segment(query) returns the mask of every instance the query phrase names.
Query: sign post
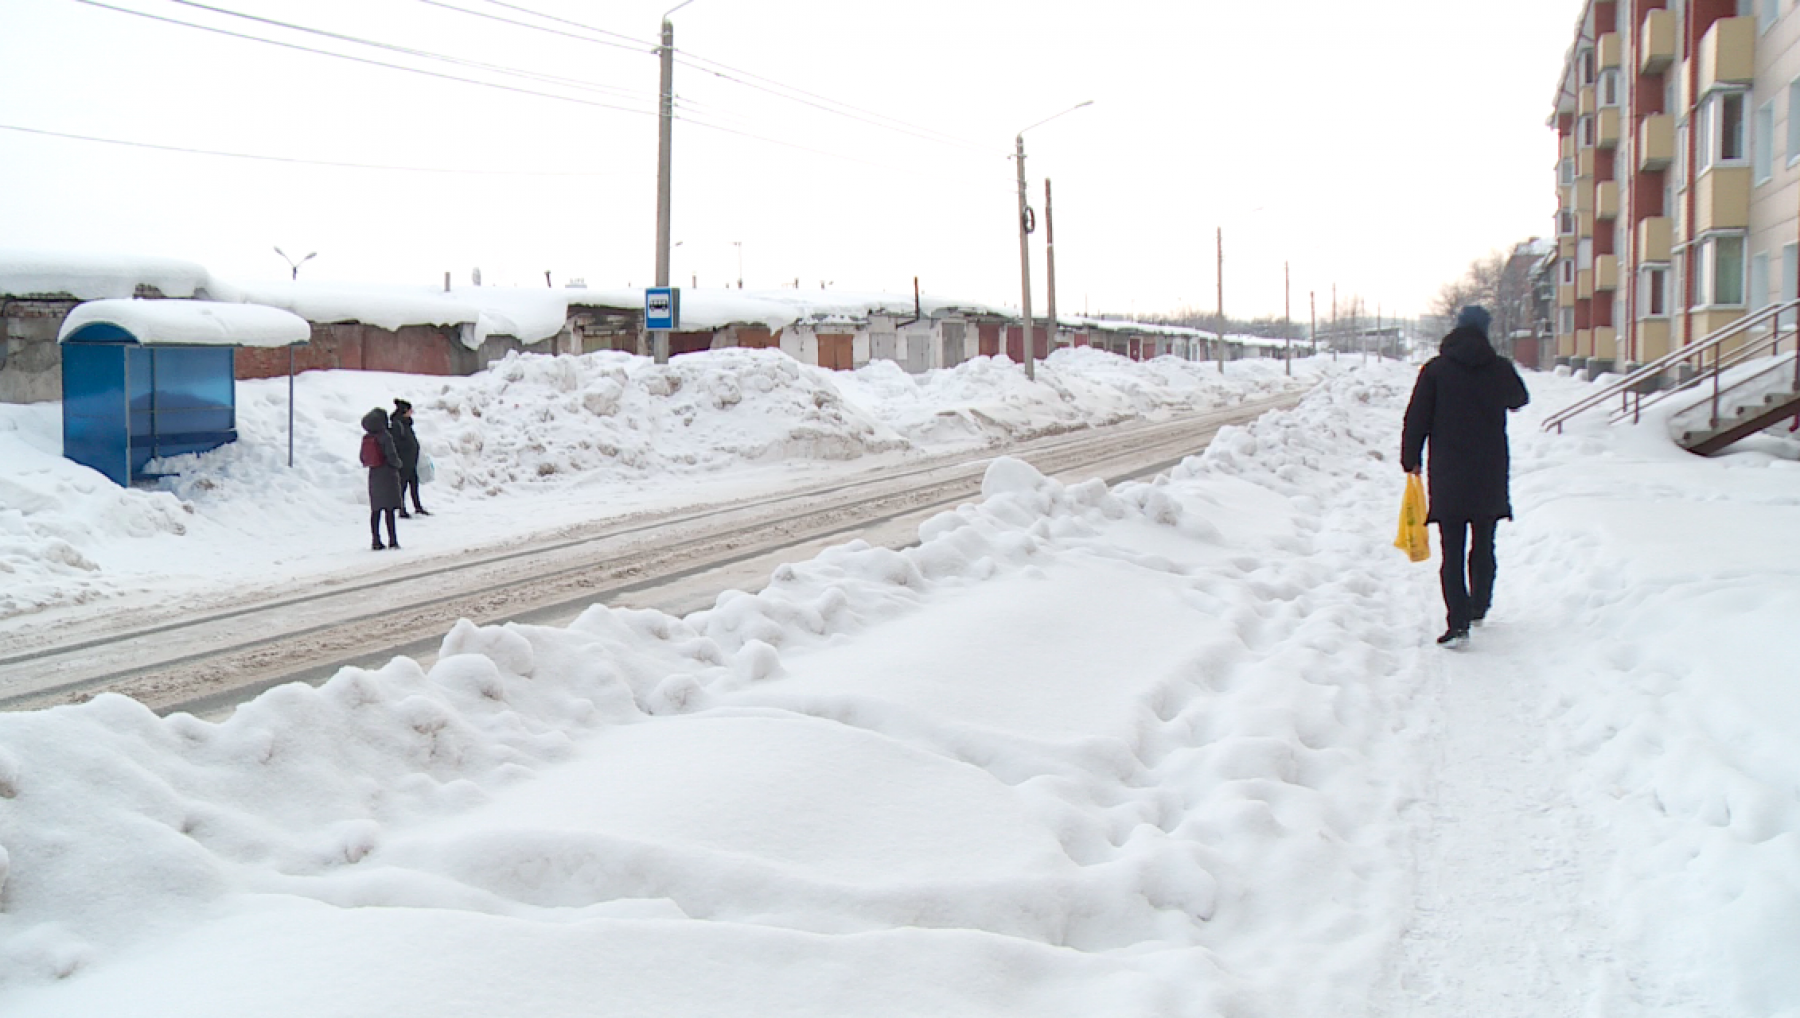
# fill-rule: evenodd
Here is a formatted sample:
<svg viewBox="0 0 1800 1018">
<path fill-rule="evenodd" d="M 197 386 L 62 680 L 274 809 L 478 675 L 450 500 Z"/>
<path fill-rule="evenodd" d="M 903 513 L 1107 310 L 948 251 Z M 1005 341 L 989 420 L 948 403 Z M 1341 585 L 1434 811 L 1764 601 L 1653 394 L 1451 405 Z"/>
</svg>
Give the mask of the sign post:
<svg viewBox="0 0 1800 1018">
<path fill-rule="evenodd" d="M 668 334 L 680 328 L 680 289 L 675 287 L 653 287 L 645 290 L 644 318 L 645 328 L 652 333 L 652 346 L 657 363 L 667 363 Z"/>
</svg>

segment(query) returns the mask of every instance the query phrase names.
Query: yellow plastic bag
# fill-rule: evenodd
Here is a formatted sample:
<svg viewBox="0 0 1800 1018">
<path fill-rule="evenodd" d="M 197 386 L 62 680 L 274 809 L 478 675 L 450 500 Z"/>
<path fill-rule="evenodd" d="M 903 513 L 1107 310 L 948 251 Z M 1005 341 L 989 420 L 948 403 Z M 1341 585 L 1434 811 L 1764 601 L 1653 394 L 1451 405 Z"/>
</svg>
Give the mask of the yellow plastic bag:
<svg viewBox="0 0 1800 1018">
<path fill-rule="evenodd" d="M 1422 479 L 1418 474 L 1407 474 L 1395 546 L 1406 552 L 1411 562 L 1427 561 L 1431 556 L 1429 537 L 1426 523 L 1427 509 L 1426 494 Z"/>
</svg>

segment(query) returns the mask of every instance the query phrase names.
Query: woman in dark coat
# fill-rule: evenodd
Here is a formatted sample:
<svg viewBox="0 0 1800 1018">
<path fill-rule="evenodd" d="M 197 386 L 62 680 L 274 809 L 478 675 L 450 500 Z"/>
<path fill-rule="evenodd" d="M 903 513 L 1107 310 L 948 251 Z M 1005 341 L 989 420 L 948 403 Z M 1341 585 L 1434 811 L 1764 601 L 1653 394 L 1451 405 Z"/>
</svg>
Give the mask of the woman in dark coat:
<svg viewBox="0 0 1800 1018">
<path fill-rule="evenodd" d="M 370 523 L 373 549 L 398 548 L 395 513 L 402 505 L 400 458 L 388 429 L 388 417 L 384 410 L 375 407 L 360 420 L 365 432 L 363 462 L 369 469 L 368 487 L 371 512 Z M 389 542 L 384 546 L 381 539 L 379 525 L 384 516 Z M 372 443 L 376 450 L 372 454 L 369 448 Z"/>
<path fill-rule="evenodd" d="M 396 398 L 394 402 L 396 408 L 390 417 L 389 427 L 400 462 L 402 497 L 398 515 L 402 518 L 411 518 L 405 507 L 405 495 L 410 493 L 416 515 L 426 516 L 432 515 L 423 509 L 420 497 L 420 480 L 418 470 L 420 459 L 421 447 L 415 433 L 412 418 L 412 406 L 409 401 Z"/>
<path fill-rule="evenodd" d="M 1477 306 L 1463 307 L 1454 330 L 1440 343 L 1440 353 L 1421 369 L 1404 419 L 1401 464 L 1407 473 L 1418 473 L 1429 442 L 1428 521 L 1439 525 L 1443 558 L 1440 575 L 1449 628 L 1437 642 L 1447 644 L 1466 639 L 1471 625 L 1484 619 L 1491 603 L 1497 565 L 1493 543 L 1498 519 L 1512 517 L 1509 495 L 1509 452 L 1506 429 L 1506 414 L 1527 405 L 1529 394 L 1511 361 L 1496 354 L 1488 340 L 1489 313 Z"/>
</svg>

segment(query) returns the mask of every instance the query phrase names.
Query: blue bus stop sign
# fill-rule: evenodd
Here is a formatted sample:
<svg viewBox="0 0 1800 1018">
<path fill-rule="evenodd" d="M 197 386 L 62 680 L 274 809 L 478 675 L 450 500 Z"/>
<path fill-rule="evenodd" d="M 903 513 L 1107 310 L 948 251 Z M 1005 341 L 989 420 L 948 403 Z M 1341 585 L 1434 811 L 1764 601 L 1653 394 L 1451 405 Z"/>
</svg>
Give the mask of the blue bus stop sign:
<svg viewBox="0 0 1800 1018">
<path fill-rule="evenodd" d="M 645 328 L 654 331 L 676 331 L 679 327 L 680 309 L 679 288 L 669 287 L 646 288 L 645 295 Z"/>
</svg>

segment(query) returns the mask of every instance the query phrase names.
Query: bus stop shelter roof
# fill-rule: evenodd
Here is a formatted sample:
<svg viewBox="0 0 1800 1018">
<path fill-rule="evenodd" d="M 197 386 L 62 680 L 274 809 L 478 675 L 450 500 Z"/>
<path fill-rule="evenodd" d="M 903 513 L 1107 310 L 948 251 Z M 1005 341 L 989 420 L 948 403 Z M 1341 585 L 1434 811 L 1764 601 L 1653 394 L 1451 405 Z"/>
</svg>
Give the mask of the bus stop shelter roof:
<svg viewBox="0 0 1800 1018">
<path fill-rule="evenodd" d="M 141 345 L 230 346 L 276 348 L 309 343 L 312 329 L 306 320 L 285 310 L 260 305 L 179 299 L 103 299 L 83 303 L 70 311 L 59 332 L 59 342 L 137 343 Z"/>
</svg>

